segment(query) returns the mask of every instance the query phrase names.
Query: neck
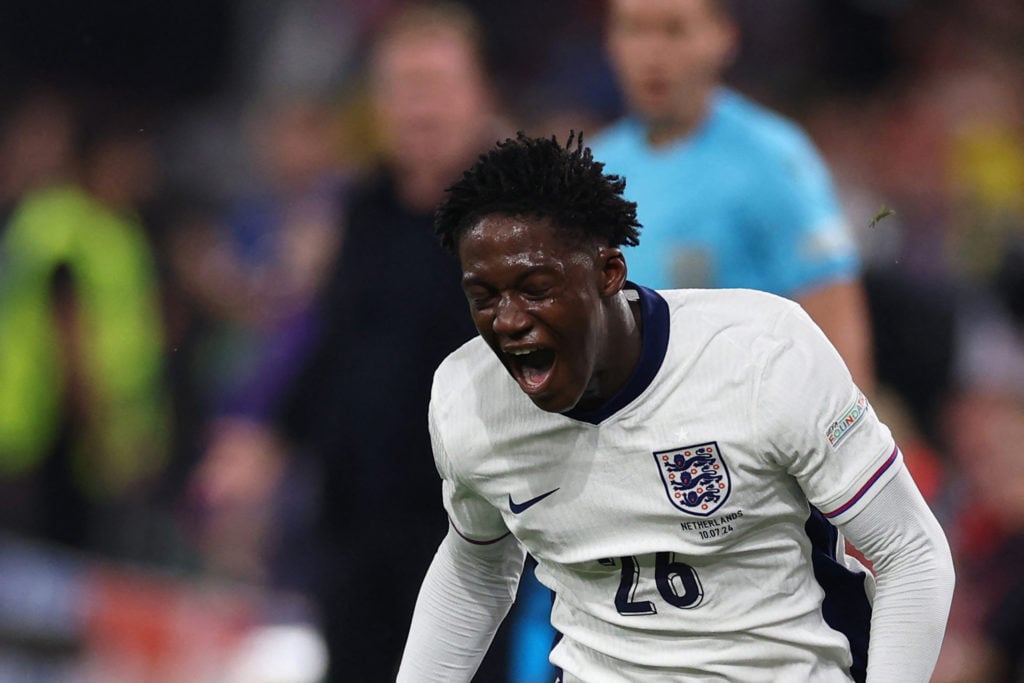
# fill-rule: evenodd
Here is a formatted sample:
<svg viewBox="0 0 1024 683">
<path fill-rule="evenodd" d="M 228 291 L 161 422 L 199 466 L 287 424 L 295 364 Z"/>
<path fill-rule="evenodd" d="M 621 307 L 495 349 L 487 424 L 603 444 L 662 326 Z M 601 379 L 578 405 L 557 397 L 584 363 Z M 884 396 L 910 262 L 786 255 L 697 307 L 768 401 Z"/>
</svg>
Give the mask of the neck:
<svg viewBox="0 0 1024 683">
<path fill-rule="evenodd" d="M 628 301 L 625 292 L 619 292 L 611 302 L 608 312 L 609 322 L 606 344 L 607 353 L 603 370 L 596 373 L 593 385 L 584 395 L 577 406 L 583 410 L 589 411 L 598 409 L 623 389 L 639 364 L 642 348 L 642 317 L 640 301 Z"/>
<path fill-rule="evenodd" d="M 627 300 L 625 293 L 620 292 L 619 296 L 623 301 L 625 310 L 626 330 L 626 336 L 624 348 L 628 350 L 627 356 L 629 360 L 628 365 L 628 371 L 622 381 L 622 386 L 630 378 L 639 362 L 642 349 L 643 321 L 640 300 Z"/>
<path fill-rule="evenodd" d="M 647 128 L 647 140 L 649 145 L 653 147 L 661 147 L 669 144 L 690 134 L 696 127 L 695 122 L 675 120 L 666 120 L 648 121 Z"/>
</svg>

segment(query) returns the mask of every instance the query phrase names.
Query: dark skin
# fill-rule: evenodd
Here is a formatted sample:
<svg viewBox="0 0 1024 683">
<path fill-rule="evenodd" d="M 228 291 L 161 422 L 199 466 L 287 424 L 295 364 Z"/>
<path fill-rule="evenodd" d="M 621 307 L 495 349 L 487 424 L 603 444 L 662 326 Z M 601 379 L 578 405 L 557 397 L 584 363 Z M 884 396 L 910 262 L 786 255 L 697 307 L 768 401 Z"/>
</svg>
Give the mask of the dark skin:
<svg viewBox="0 0 1024 683">
<path fill-rule="evenodd" d="M 462 283 L 477 330 L 529 398 L 544 411 L 560 413 L 576 408 L 593 411 L 609 400 L 625 385 L 637 365 L 641 349 L 641 317 L 638 303 L 629 303 L 623 291 L 628 270 L 621 249 L 568 239 L 558 233 L 550 219 L 493 214 L 482 217 L 461 238 L 458 251 L 463 273 Z"/>
</svg>

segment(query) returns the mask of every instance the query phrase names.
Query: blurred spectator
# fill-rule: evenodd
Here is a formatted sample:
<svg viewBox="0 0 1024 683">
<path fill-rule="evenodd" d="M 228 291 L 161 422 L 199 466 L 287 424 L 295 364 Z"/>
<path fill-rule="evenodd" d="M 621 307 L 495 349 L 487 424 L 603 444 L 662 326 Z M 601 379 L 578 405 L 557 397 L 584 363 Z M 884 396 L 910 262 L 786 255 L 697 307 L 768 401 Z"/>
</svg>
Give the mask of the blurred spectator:
<svg viewBox="0 0 1024 683">
<path fill-rule="evenodd" d="M 13 208 L 28 192 L 69 180 L 72 151 L 73 124 L 70 105 L 62 94 L 49 88 L 41 87 L 18 94 L 0 118 L 0 234 Z"/>
<path fill-rule="evenodd" d="M 309 491 L 285 471 L 289 453 L 284 443 L 263 421 L 234 415 L 223 415 L 209 420 L 203 427 L 206 438 L 201 458 L 192 475 L 188 504 L 195 521 L 195 541 L 206 573 L 252 584 L 301 590 L 309 588 L 309 560 L 298 554 L 292 555 L 287 582 L 277 581 L 270 574 L 270 555 L 284 532 L 301 533 L 304 526 L 287 524 L 277 499 L 284 488 L 301 488 L 302 494 Z"/>
<path fill-rule="evenodd" d="M 207 406 L 213 412 L 233 412 L 260 419 L 272 411 L 278 390 L 301 355 L 301 338 L 309 335 L 311 306 L 344 233 L 342 215 L 347 177 L 337 160 L 337 121 L 329 104 L 316 98 L 295 96 L 263 102 L 252 116 L 247 145 L 256 169 L 256 186 L 231 204 L 223 216 L 197 210 L 180 223 L 170 241 L 174 275 L 209 323 L 198 362 L 202 364 L 199 370 L 209 384 Z"/>
<path fill-rule="evenodd" d="M 811 129 L 835 171 L 839 190 L 862 247 L 874 334 L 878 381 L 901 395 L 923 436 L 941 452 L 945 451 L 942 408 L 950 388 L 954 349 L 953 324 L 957 291 L 966 284 L 984 289 L 991 286 L 1001 260 L 1024 230 L 1021 187 L 1024 182 L 1024 103 L 1018 83 L 1024 56 L 1001 37 L 1024 20 L 1024 9 L 999 1 L 980 3 L 955 2 L 904 11 L 888 33 L 894 36 L 899 68 L 883 86 L 855 97 L 818 99 L 810 119 Z M 871 219 L 884 204 L 896 213 L 870 228 Z"/>
<path fill-rule="evenodd" d="M 204 425 L 203 455 L 192 479 L 189 500 L 206 568 L 215 573 L 300 590 L 309 588 L 313 561 L 293 554 L 287 579 L 268 575 L 268 553 L 286 531 L 297 538 L 315 502 L 307 499 L 309 472 L 286 465 L 290 454 L 270 423 L 307 354 L 320 322 L 314 306 L 331 262 L 344 238 L 344 214 L 348 181 L 337 150 L 338 121 L 332 106 L 324 98 L 283 94 L 263 100 L 252 113 L 248 148 L 255 164 L 256 187 L 230 205 L 222 218 L 198 209 L 185 216 L 170 239 L 175 281 L 188 295 L 199 319 L 188 352 Z"/>
<path fill-rule="evenodd" d="M 469 162 L 501 133 L 496 104 L 482 57 L 482 36 L 474 18 L 458 5 L 409 6 L 384 25 L 372 45 L 369 66 L 370 86 L 385 150 L 383 162 L 354 189 L 347 218 L 346 239 L 322 302 L 325 319 L 322 338 L 287 413 L 288 433 L 323 462 L 322 540 L 328 557 L 320 597 L 330 655 L 330 681 L 393 681 L 417 594 L 417 586 L 447 525 L 443 514 L 436 513 L 437 481 L 425 419 L 433 371 L 447 354 L 475 334 L 461 289 L 457 264 L 442 250 L 433 233 L 433 211 L 445 188 Z M 492 671 L 484 680 L 500 680 Z"/>
<path fill-rule="evenodd" d="M 120 102 L 108 108 L 90 99 L 93 115 L 85 116 L 78 135 L 73 182 L 30 191 L 14 209 L 0 248 L 0 343 L 0 519 L 8 529 L 79 548 L 133 557 L 160 539 L 147 538 L 147 498 L 158 486 L 170 436 L 160 300 L 153 257 L 137 211 L 156 189 L 158 172 L 145 118 L 141 122 Z"/>
<path fill-rule="evenodd" d="M 1019 84 L 1024 54 L 1009 36 L 1024 26 L 1024 6 L 1000 1 L 979 3 L 957 2 L 923 7 L 904 16 L 899 35 L 900 69 L 885 87 L 855 99 L 831 101 L 817 107 L 815 124 L 856 224 L 864 227 L 882 203 L 897 210 L 892 219 L 860 232 L 868 267 L 866 278 L 875 330 L 879 381 L 902 395 L 920 432 L 938 453 L 943 472 L 937 494 L 929 498 L 943 521 L 957 562 L 958 582 L 945 643 L 933 680 L 939 683 L 976 683 L 1020 680 L 1019 602 L 1024 571 L 1023 458 L 1019 444 L 1024 436 L 1024 287 L 1022 188 L 1024 184 L 1024 99 Z"/>
<path fill-rule="evenodd" d="M 984 643 L 975 655 L 981 665 L 977 667 L 982 673 L 978 680 L 1010 683 L 1019 682 L 1024 674 L 1024 581 L 1018 581 L 1002 598 L 990 615 L 984 627 Z"/>
<path fill-rule="evenodd" d="M 934 74 L 935 80 L 946 85 L 937 96 L 948 102 L 950 134 L 946 165 L 953 210 L 945 250 L 958 273 L 979 282 L 991 283 L 1011 242 L 1024 239 L 1024 99 L 1020 85 L 1020 75 L 1024 69 L 1024 54 L 989 49 L 975 41 L 973 51 L 962 45 L 960 52 L 963 62 L 958 69 Z"/>
<path fill-rule="evenodd" d="M 1024 438 L 1024 328 L 991 292 L 973 290 L 961 303 L 955 388 L 949 397 L 945 423 L 952 460 L 950 482 L 944 501 L 947 528 L 957 564 L 958 590 L 954 598 L 946 642 L 934 680 L 970 683 L 1016 681 L 1020 674 L 1020 612 L 1012 611 L 1024 587 L 1024 462 L 1020 446 Z"/>
<path fill-rule="evenodd" d="M 304 253 L 331 265 L 313 325 L 306 328 L 313 349 L 289 355 L 289 371 L 280 375 L 272 357 L 261 355 L 223 386 L 243 388 L 213 424 L 207 455 L 197 471 L 194 491 L 206 517 L 203 543 L 223 569 L 280 585 L 311 589 L 323 614 L 332 681 L 393 680 L 421 577 L 445 528 L 445 518 L 436 514 L 436 479 L 425 420 L 432 372 L 445 355 L 474 334 L 454 263 L 433 236 L 432 213 L 446 186 L 498 134 L 496 106 L 482 59 L 482 39 L 473 17 L 457 5 L 406 8 L 383 27 L 370 50 L 370 87 L 385 151 L 383 162 L 351 189 L 331 223 L 341 248 L 319 239 L 324 233 L 294 232 L 302 252 L 282 249 L 283 223 L 268 236 L 260 201 L 233 215 L 228 251 L 218 247 L 211 274 L 229 279 L 200 285 L 232 318 L 252 326 L 272 324 L 289 281 L 313 270 L 287 255 Z M 279 506 L 297 498 L 319 505 L 314 539 L 301 520 L 287 520 Z M 284 161 L 325 142 L 322 134 L 274 159 Z M 268 416 L 279 414 L 286 439 L 279 438 Z M 196 260 L 181 259 L 183 278 Z M 324 196 L 340 199 L 343 189 L 336 186 Z M 292 385 L 282 409 L 279 390 Z M 266 142 L 288 143 L 279 131 Z"/>
</svg>

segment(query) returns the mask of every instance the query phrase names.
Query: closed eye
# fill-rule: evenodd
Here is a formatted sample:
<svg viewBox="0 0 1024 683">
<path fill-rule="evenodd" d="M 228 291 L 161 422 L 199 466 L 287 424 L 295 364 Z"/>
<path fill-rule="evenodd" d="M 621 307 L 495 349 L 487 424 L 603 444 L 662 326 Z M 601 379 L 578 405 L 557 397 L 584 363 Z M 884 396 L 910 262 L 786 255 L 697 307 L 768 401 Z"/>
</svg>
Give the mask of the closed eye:
<svg viewBox="0 0 1024 683">
<path fill-rule="evenodd" d="M 523 294 L 527 299 L 536 301 L 548 298 L 551 291 L 551 287 L 546 287 L 544 288 L 537 288 L 524 290 Z"/>
<path fill-rule="evenodd" d="M 538 301 L 546 299 L 550 297 L 557 283 L 553 277 L 546 273 L 540 273 L 534 272 L 520 283 L 519 289 L 523 297 L 531 301 Z"/>
<path fill-rule="evenodd" d="M 484 310 L 493 305 L 494 298 L 494 294 L 486 289 L 474 287 L 465 290 L 466 297 L 475 310 Z"/>
<path fill-rule="evenodd" d="M 475 310 L 482 311 L 486 310 L 492 307 L 492 299 L 471 299 L 471 304 Z"/>
</svg>

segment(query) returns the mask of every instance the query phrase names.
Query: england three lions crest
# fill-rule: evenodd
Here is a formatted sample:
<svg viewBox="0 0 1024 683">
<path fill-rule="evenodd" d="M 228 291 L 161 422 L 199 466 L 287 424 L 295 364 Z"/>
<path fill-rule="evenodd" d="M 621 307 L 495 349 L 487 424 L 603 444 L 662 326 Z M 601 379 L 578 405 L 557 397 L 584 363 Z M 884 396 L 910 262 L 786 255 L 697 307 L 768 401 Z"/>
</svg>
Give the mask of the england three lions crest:
<svg viewBox="0 0 1024 683">
<path fill-rule="evenodd" d="M 682 447 L 653 453 L 668 497 L 674 506 L 686 513 L 701 516 L 710 516 L 725 503 L 731 490 L 731 481 L 727 466 L 716 441 L 702 444 Z"/>
</svg>

